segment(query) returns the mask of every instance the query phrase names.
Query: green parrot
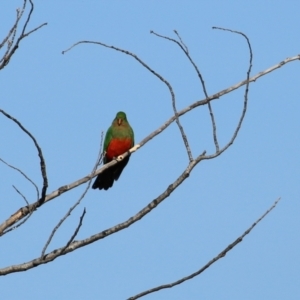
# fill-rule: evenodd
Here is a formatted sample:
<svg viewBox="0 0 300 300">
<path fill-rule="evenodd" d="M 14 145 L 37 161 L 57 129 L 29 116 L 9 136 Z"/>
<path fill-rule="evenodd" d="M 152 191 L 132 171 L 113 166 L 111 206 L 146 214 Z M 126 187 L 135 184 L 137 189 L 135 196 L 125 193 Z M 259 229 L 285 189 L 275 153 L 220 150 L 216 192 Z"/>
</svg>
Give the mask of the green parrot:
<svg viewBox="0 0 300 300">
<path fill-rule="evenodd" d="M 103 159 L 103 164 L 109 163 L 111 161 L 115 158 L 124 153 L 134 146 L 134 133 L 130 125 L 127 120 L 126 114 L 123 112 L 118 112 L 116 116 L 111 125 L 107 131 L 104 142 L 103 151 L 104 158 Z M 118 180 L 124 168 L 127 164 L 129 160 L 130 154 L 117 164 L 105 170 L 100 174 L 97 177 L 93 184 L 92 188 L 97 190 L 97 188 L 106 190 L 113 186 L 114 180 Z"/>
</svg>

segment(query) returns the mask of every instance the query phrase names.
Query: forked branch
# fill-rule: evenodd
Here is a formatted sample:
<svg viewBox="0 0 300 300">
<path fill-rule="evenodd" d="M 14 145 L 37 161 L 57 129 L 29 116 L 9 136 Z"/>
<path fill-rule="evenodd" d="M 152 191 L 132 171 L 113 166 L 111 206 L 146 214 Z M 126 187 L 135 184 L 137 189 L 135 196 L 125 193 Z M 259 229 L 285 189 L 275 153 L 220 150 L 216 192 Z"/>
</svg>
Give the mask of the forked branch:
<svg viewBox="0 0 300 300">
<path fill-rule="evenodd" d="M 99 151 L 97 159 L 92 171 L 92 175 L 84 191 L 77 201 L 75 203 L 73 206 L 71 206 L 65 215 L 58 223 L 52 231 L 41 253 L 41 258 L 44 258 L 45 253 L 52 239 L 56 232 L 65 220 L 70 216 L 72 212 L 80 203 L 87 193 L 90 188 L 92 178 L 98 166 L 102 161 L 102 151 L 103 135 L 103 131 L 101 134 L 101 139 Z M 80 219 L 79 225 L 78 226 L 71 238 L 68 242 L 64 248 L 66 249 L 69 246 L 76 236 L 81 226 L 82 222 L 84 216 L 86 211 L 85 212 L 85 208 L 84 211 Z"/>
<path fill-rule="evenodd" d="M 154 34 L 154 35 L 173 42 L 179 46 L 185 54 L 194 68 L 197 74 L 201 84 L 205 97 L 208 98 L 208 95 L 203 77 L 200 72 L 199 69 L 196 64 L 193 60 L 190 55 L 187 47 L 179 34 L 175 29 L 174 31 L 177 36 L 179 40 L 179 41 L 176 40 L 172 38 L 158 34 L 153 31 L 150 32 Z M 207 104 L 208 106 L 212 124 L 213 130 L 213 138 L 215 146 L 217 152 L 219 151 L 219 147 L 216 130 L 216 124 L 210 101 Z"/>
<path fill-rule="evenodd" d="M 15 166 L 9 164 L 1 158 L 0 157 L 0 162 L 1 160 L 4 164 L 20 173 L 21 175 L 33 185 L 36 191 L 37 195 L 37 199 L 39 199 L 40 198 L 39 193 L 38 187 L 37 186 L 23 171 L 16 167 L 13 167 Z"/>
<path fill-rule="evenodd" d="M 245 91 L 244 96 L 244 101 L 243 108 L 240 119 L 231 139 L 230 140 L 222 149 L 213 154 L 209 155 L 206 156 L 205 159 L 211 159 L 216 157 L 223 153 L 225 151 L 232 145 L 236 138 L 238 134 L 245 116 L 247 110 L 248 96 L 250 80 L 250 72 L 251 74 L 253 55 L 252 50 L 250 42 L 248 38 L 245 34 L 241 32 L 223 28 L 217 27 L 213 27 L 213 29 L 218 29 L 222 30 L 227 31 L 241 35 L 246 39 L 248 45 L 249 51 L 249 65 L 248 70 L 246 75 L 247 75 Z"/>
<path fill-rule="evenodd" d="M 19 25 L 21 19 L 25 11 L 28 0 L 24 0 L 22 9 L 17 9 L 17 14 L 16 19 L 13 25 L 9 31 L 7 35 L 3 40 L 0 45 L 0 49 L 6 44 L 7 44 L 7 48 L 2 58 L 0 58 L 0 70 L 4 68 L 9 62 L 11 58 L 15 52 L 19 47 L 20 43 L 23 39 L 27 37 L 31 34 L 47 24 L 48 23 L 44 23 L 31 30 L 27 32 L 25 32 L 30 21 L 32 14 L 34 10 L 34 5 L 32 1 L 33 0 L 29 0 L 30 6 L 29 12 L 26 19 L 21 31 L 20 35 L 17 37 L 17 32 Z"/>
<path fill-rule="evenodd" d="M 41 198 L 38 201 L 38 206 L 42 205 L 45 199 L 48 185 L 48 180 L 46 171 L 46 167 L 45 160 L 43 155 L 42 150 L 34 136 L 21 124 L 21 122 L 4 111 L 5 110 L 0 109 L 0 113 L 1 113 L 6 117 L 11 120 L 19 126 L 21 130 L 29 136 L 33 142 L 37 150 L 39 158 L 40 158 L 40 168 L 43 181 L 43 185 L 41 194 Z M 0 230 L 0 234 L 1 236 L 1 232 Z"/>
</svg>

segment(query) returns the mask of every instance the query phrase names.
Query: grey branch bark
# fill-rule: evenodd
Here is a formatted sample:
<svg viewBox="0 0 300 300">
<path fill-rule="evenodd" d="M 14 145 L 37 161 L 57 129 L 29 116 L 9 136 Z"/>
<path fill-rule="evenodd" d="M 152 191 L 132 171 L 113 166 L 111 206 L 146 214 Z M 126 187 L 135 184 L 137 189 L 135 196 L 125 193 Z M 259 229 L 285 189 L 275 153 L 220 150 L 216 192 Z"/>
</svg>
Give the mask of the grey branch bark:
<svg viewBox="0 0 300 300">
<path fill-rule="evenodd" d="M 64 193 L 88 181 L 102 172 L 106 169 L 116 164 L 130 154 L 134 152 L 143 146 L 153 138 L 167 128 L 174 120 L 178 126 L 188 154 L 189 161 L 186 167 L 176 180 L 169 185 L 165 190 L 148 204 L 135 214 L 126 220 L 100 232 L 81 240 L 74 240 L 81 227 L 85 212 L 84 210 L 79 221 L 79 223 L 74 232 L 65 245 L 46 254 L 47 247 L 51 240 L 51 235 L 45 246 L 40 257 L 27 262 L 2 268 L 0 271 L 0 275 L 4 275 L 16 272 L 24 271 L 52 261 L 61 256 L 116 233 L 127 228 L 143 218 L 148 214 L 167 198 L 187 179 L 194 168 L 203 160 L 211 159 L 220 155 L 230 147 L 234 142 L 238 134 L 245 116 L 247 108 L 248 94 L 250 83 L 287 63 L 300 58 L 300 55 L 287 59 L 279 64 L 256 75 L 250 79 L 250 73 L 252 65 L 252 50 L 248 39 L 243 33 L 225 29 L 221 29 L 243 35 L 246 39 L 249 46 L 250 56 L 249 67 L 247 73 L 246 80 L 234 85 L 211 96 L 208 96 L 202 76 L 197 66 L 191 58 L 187 47 L 177 32 L 175 32 L 179 41 L 164 37 L 176 43 L 183 51 L 194 67 L 197 73 L 203 88 L 205 99 L 193 103 L 181 111 L 177 111 L 174 92 L 172 87 L 168 81 L 150 67 L 135 54 L 126 50 L 107 45 L 101 42 L 87 41 L 81 41 L 76 43 L 68 49 L 62 53 L 65 53 L 77 45 L 85 43 L 98 45 L 118 51 L 132 57 L 167 86 L 170 92 L 174 114 L 171 118 L 127 152 L 102 167 L 98 170 L 68 185 L 66 185 L 47 195 L 46 196 L 47 183 L 47 179 L 45 163 L 39 146 L 32 135 L 15 119 L 6 113 L 0 110 L 4 115 L 19 125 L 21 129 L 33 139 L 39 154 L 41 163 L 41 171 L 44 182 L 41 199 L 20 209 L 0 225 L 0 236 L 5 232 L 10 229 L 19 221 L 25 218 L 37 208 Z M 216 149 L 214 153 L 207 155 L 205 150 L 193 159 L 191 150 L 183 128 L 180 123 L 180 117 L 195 108 L 202 105 L 208 105 L 213 128 L 213 137 Z M 217 99 L 230 92 L 245 85 L 245 89 L 243 110 L 235 130 L 231 138 L 226 145 L 220 148 L 217 138 L 216 129 L 216 124 L 210 102 Z M 242 240 L 245 235 L 249 233 L 252 229 L 273 207 L 272 207 L 240 237 L 226 248 L 214 259 L 205 266 L 196 272 L 175 282 L 168 285 L 170 287 L 181 283 L 199 274 L 216 261 L 223 256 Z M 88 189 L 87 188 L 83 195 L 67 213 L 58 226 L 66 219 L 71 212 L 83 198 Z M 38 29 L 37 28 L 25 34 L 25 28 L 22 32 L 22 38 Z M 26 27 L 33 9 L 33 3 L 29 0 L 32 5 L 28 20 L 25 24 Z M 165 286 L 161 286 L 153 289 L 158 289 L 165 288 Z M 55 234 L 56 228 L 51 233 Z M 153 291 L 149 290 L 145 294 Z"/>
<path fill-rule="evenodd" d="M 254 82 L 264 76 L 278 69 L 287 64 L 295 61 L 300 60 L 300 54 L 295 56 L 288 58 L 273 66 L 265 70 L 260 72 L 253 76 L 248 80 L 246 79 L 219 92 L 212 95 L 207 98 L 197 101 L 189 105 L 185 108 L 178 112 L 178 116 L 181 116 L 187 113 L 197 107 L 205 105 L 210 101 L 214 101 L 231 92 L 241 87 L 249 82 L 249 84 Z M 21 208 L 14 213 L 6 220 L 0 224 L 0 237 L 4 231 L 13 226 L 19 221 L 26 217 L 37 205 L 37 201 L 27 206 Z M 62 194 L 80 185 L 85 183 L 91 179 L 92 174 L 88 174 L 82 178 L 77 180 L 74 182 L 60 187 L 56 190 L 49 194 L 45 197 L 44 204 L 56 198 Z M 133 148 L 132 152 L 133 152 L 144 146 L 147 143 L 156 136 L 162 132 L 171 124 L 176 120 L 176 116 L 172 116 L 163 124 L 146 137 L 138 144 Z M 222 148 L 217 154 L 211 154 L 207 155 L 204 159 L 211 159 L 219 155 L 224 152 L 227 148 L 231 146 L 237 133 L 236 132 L 230 142 L 226 146 L 226 148 Z M 118 163 L 115 160 L 103 166 L 95 172 L 94 177 L 101 173 L 107 168 Z M 79 42 L 74 44 L 70 49 L 76 45 L 83 43 L 84 42 Z M 125 157 L 129 154 L 125 153 L 124 152 L 123 157 Z M 97 42 L 87 42 L 88 43 L 97 44 Z"/>
</svg>

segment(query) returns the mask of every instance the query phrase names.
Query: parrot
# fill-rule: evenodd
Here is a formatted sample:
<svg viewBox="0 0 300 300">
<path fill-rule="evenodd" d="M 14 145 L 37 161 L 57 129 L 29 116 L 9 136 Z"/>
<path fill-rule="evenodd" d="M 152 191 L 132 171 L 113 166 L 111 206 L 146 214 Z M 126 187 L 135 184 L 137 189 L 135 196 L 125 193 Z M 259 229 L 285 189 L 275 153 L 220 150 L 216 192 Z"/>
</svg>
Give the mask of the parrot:
<svg viewBox="0 0 300 300">
<path fill-rule="evenodd" d="M 112 124 L 107 131 L 105 136 L 103 148 L 103 164 L 107 164 L 115 158 L 124 153 L 134 146 L 134 133 L 130 125 L 124 112 L 120 111 L 116 115 L 115 119 L 113 120 Z M 92 186 L 92 189 L 107 190 L 113 186 L 114 180 L 118 180 L 123 170 L 129 161 L 130 155 L 115 165 L 105 170 L 100 174 L 96 178 Z"/>
</svg>

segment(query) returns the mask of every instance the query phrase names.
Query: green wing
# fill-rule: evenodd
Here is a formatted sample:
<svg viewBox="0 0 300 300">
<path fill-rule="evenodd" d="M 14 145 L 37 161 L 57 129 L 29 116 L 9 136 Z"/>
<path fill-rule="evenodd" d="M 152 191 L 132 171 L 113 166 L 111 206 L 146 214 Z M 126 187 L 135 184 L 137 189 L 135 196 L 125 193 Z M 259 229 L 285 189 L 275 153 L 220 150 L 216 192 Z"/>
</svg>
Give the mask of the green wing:
<svg viewBox="0 0 300 300">
<path fill-rule="evenodd" d="M 113 130 L 112 126 L 110 126 L 106 133 L 104 141 L 103 150 L 103 152 L 107 150 L 109 144 L 112 139 L 112 136 Z"/>
<path fill-rule="evenodd" d="M 130 134 L 129 132 L 130 136 L 131 140 L 132 138 L 132 148 L 134 145 L 134 133 L 131 127 L 130 128 Z"/>
</svg>

